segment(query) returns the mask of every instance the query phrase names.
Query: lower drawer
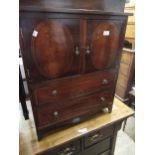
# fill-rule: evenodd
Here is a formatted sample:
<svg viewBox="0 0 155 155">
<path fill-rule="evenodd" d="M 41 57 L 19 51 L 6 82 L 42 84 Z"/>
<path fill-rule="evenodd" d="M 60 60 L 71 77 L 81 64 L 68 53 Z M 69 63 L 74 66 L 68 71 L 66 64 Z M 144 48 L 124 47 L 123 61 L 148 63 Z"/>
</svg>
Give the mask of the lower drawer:
<svg viewBox="0 0 155 155">
<path fill-rule="evenodd" d="M 50 150 L 43 153 L 37 155 L 77 155 L 80 151 L 81 153 L 81 146 L 80 139 L 78 140 L 64 144 L 63 145 L 58 147 L 58 148 L 55 149 L 50 151 Z"/>
<path fill-rule="evenodd" d="M 45 152 L 38 154 L 36 155 L 110 155 L 110 149 L 111 139 L 109 138 L 106 139 L 98 143 L 87 149 L 84 149 L 83 151 L 80 139 L 78 140 L 76 140 L 72 142 L 64 144 L 55 149 L 51 150 L 49 150 Z"/>
<path fill-rule="evenodd" d="M 84 139 L 84 147 L 86 147 L 86 148 L 96 143 L 97 143 L 102 140 L 113 135 L 113 130 L 114 130 L 113 126 L 108 126 L 110 127 L 106 127 L 104 128 L 99 130 L 85 136 Z"/>
<path fill-rule="evenodd" d="M 40 129 L 45 127 L 48 126 L 63 122 L 68 120 L 73 119 L 73 123 L 77 121 L 79 121 L 75 119 L 81 119 L 76 117 L 78 117 L 89 114 L 102 109 L 104 107 L 108 107 L 112 106 L 114 93 L 113 95 L 110 89 L 109 91 L 105 91 L 93 94 L 94 95 L 87 96 L 74 100 L 70 100 L 67 102 L 63 102 L 55 104 L 57 105 L 52 105 L 52 104 L 47 107 L 38 108 L 38 125 Z"/>
</svg>

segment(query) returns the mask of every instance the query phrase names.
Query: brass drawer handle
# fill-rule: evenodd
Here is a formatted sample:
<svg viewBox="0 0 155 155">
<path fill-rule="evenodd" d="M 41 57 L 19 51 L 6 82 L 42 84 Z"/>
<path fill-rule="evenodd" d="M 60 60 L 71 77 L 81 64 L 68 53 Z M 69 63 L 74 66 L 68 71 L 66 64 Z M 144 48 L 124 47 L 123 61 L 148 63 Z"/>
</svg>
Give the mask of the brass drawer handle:
<svg viewBox="0 0 155 155">
<path fill-rule="evenodd" d="M 108 84 L 108 80 L 107 79 L 103 79 L 102 82 L 103 85 Z"/>
<path fill-rule="evenodd" d="M 59 152 L 58 151 L 58 155 L 73 155 L 76 149 L 75 146 L 71 146 L 73 147 L 68 147 L 64 149 Z"/>
<path fill-rule="evenodd" d="M 90 137 L 90 139 L 93 143 L 94 142 L 100 137 L 100 134 L 98 133 Z"/>
<path fill-rule="evenodd" d="M 57 90 L 53 90 L 52 93 L 53 96 L 57 96 L 58 95 L 58 91 Z"/>
<path fill-rule="evenodd" d="M 56 112 L 53 112 L 53 115 L 56 117 L 58 117 L 59 114 L 58 111 L 54 111 Z"/>
</svg>

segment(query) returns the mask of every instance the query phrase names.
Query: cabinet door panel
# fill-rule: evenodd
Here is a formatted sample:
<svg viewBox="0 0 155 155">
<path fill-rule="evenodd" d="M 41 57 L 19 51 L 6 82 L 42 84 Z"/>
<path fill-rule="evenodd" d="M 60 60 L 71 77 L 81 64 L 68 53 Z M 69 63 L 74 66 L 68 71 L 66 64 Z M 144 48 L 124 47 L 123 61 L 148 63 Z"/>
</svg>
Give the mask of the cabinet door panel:
<svg viewBox="0 0 155 155">
<path fill-rule="evenodd" d="M 117 53 L 118 55 L 118 50 L 120 46 L 120 34 L 121 26 L 122 22 L 118 22 L 107 20 L 92 20 L 94 21 L 89 20 L 88 23 L 88 32 L 87 45 L 87 49 L 89 48 L 90 53 L 89 51 L 88 53 L 86 49 L 86 63 L 85 68 L 86 72 L 88 72 L 98 70 L 104 70 L 104 69 L 112 67 L 116 59 Z"/>
<path fill-rule="evenodd" d="M 64 74 L 70 70 L 72 64 L 74 52 L 74 44 L 72 35 L 68 28 L 56 21 L 49 20 L 39 24 L 35 29 L 32 36 L 32 53 L 33 59 L 38 70 L 39 70 L 40 74 L 46 77 L 58 77 Z"/>
<path fill-rule="evenodd" d="M 25 19 L 25 20 L 21 22 L 21 27 L 23 27 L 23 41 L 25 45 L 25 50 L 23 51 L 23 55 L 25 58 L 26 63 L 29 67 L 28 66 L 30 76 L 30 80 L 34 82 L 48 79 L 57 78 L 74 74 L 78 74 L 79 68 L 79 60 L 80 56 L 76 53 L 76 49 L 79 45 L 79 20 L 73 19 L 47 19 L 43 20 L 39 19 L 33 19 L 29 20 Z M 29 27 L 30 27 L 29 31 L 24 30 L 25 24 Z"/>
</svg>

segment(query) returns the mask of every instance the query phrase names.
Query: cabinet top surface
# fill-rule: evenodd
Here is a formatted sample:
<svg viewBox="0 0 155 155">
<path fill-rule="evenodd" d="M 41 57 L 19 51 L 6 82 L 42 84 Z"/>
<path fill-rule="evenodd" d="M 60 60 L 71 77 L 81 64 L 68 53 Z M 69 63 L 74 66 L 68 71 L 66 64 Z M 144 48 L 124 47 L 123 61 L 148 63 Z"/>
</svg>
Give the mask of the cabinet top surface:
<svg viewBox="0 0 155 155">
<path fill-rule="evenodd" d="M 54 0 L 20 0 L 19 3 L 19 7 L 20 11 L 24 11 L 43 12 L 55 12 L 72 13 L 91 14 L 104 14 L 104 13 L 112 15 L 129 15 L 128 13 L 124 13 L 125 0 L 100 0 L 96 1 L 92 0 L 84 0 L 86 1 L 80 0 L 58 0 L 60 1 Z"/>
<path fill-rule="evenodd" d="M 134 114 L 134 111 L 119 100 L 116 97 L 114 100 L 113 109 L 111 113 L 101 114 L 96 115 L 96 116 L 91 119 L 63 130 L 59 131 L 48 136 L 44 138 L 40 141 L 37 140 L 37 136 L 36 134 L 34 122 L 32 114 L 31 108 L 29 105 L 30 119 L 26 121 L 25 121 L 22 115 L 22 113 L 20 117 L 20 154 L 25 155 L 29 155 L 39 153 L 59 145 L 65 142 L 72 140 L 90 132 L 108 125 L 115 123 L 128 117 Z"/>
</svg>

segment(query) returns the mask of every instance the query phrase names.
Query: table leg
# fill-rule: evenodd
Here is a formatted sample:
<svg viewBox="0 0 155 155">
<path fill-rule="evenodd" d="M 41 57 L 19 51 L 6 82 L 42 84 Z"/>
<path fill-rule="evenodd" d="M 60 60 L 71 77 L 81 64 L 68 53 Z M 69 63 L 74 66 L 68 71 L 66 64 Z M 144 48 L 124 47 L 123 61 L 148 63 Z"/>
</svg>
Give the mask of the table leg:
<svg viewBox="0 0 155 155">
<path fill-rule="evenodd" d="M 19 97 L 21 104 L 23 113 L 25 120 L 29 119 L 29 112 L 27 108 L 26 101 L 26 96 L 23 83 L 21 72 L 19 67 Z"/>
</svg>

